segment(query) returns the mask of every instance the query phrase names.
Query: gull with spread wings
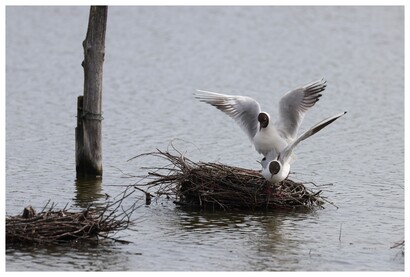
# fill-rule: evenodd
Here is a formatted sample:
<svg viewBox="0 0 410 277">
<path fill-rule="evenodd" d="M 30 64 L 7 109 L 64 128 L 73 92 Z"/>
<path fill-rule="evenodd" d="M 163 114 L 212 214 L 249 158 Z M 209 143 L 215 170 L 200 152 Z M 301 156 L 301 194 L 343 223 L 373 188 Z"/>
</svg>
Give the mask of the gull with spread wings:
<svg viewBox="0 0 410 277">
<path fill-rule="evenodd" d="M 201 101 L 214 106 L 235 120 L 245 132 L 253 144 L 257 152 L 265 156 L 269 153 L 275 157 L 295 140 L 301 123 L 306 113 L 319 99 L 323 95 L 319 94 L 326 89 L 326 81 L 321 79 L 290 91 L 285 94 L 281 99 L 279 103 L 279 116 L 276 122 L 272 122 L 270 115 L 266 112 L 262 111 L 258 102 L 251 97 L 243 96 L 229 95 L 200 90 L 194 96 Z"/>
</svg>

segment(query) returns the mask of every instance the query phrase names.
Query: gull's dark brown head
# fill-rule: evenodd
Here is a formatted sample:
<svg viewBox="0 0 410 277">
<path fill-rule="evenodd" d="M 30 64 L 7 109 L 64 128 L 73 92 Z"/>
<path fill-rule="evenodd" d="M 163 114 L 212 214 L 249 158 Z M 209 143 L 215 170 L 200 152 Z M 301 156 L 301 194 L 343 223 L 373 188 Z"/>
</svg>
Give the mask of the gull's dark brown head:
<svg viewBox="0 0 410 277">
<path fill-rule="evenodd" d="M 272 161 L 269 165 L 269 170 L 272 175 L 275 175 L 280 171 L 281 167 L 281 166 L 279 162 L 275 160 L 276 161 Z"/>
<path fill-rule="evenodd" d="M 260 130 L 267 127 L 269 123 L 269 115 L 267 113 L 263 112 L 262 112 L 260 113 L 259 113 L 258 117 L 258 121 L 260 124 Z"/>
</svg>

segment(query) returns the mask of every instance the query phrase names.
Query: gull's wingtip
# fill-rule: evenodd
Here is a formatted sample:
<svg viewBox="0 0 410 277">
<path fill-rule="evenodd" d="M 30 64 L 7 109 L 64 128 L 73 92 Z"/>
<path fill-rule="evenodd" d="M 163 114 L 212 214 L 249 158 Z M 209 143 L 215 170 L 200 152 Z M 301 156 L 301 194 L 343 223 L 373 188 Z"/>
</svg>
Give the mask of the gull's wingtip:
<svg viewBox="0 0 410 277">
<path fill-rule="evenodd" d="M 195 92 L 193 92 L 194 97 L 198 99 L 199 98 L 201 98 L 201 95 L 207 94 L 208 92 L 208 91 L 197 89 L 195 89 Z"/>
<path fill-rule="evenodd" d="M 324 84 L 328 81 L 324 78 L 326 77 L 322 77 L 320 78 L 319 78 L 312 82 L 313 83 L 324 83 Z"/>
<path fill-rule="evenodd" d="M 322 92 L 327 85 L 327 81 L 326 81 L 323 76 L 321 79 L 316 79 L 316 80 L 311 82 L 304 85 L 303 88 L 310 88 L 308 87 L 317 88 L 323 88 L 322 90 Z"/>
<path fill-rule="evenodd" d="M 348 113 L 346 112 L 348 111 L 343 111 L 345 112 L 342 112 L 334 116 L 334 117 L 338 118 L 343 116 Z"/>
<path fill-rule="evenodd" d="M 224 95 L 213 92 L 199 89 L 196 89 L 195 92 L 193 92 L 194 97 L 197 99 L 198 99 L 203 102 L 207 102 L 209 100 L 213 100 L 213 98 L 218 97 L 220 97 Z"/>
<path fill-rule="evenodd" d="M 228 96 L 220 93 L 218 93 L 205 90 L 196 89 L 196 92 L 192 93 L 198 98 L 215 98 L 226 97 Z"/>
<path fill-rule="evenodd" d="M 199 89 L 195 89 L 194 95 L 195 94 L 197 93 L 202 94 L 200 93 L 205 94 L 212 94 L 215 92 L 212 92 L 204 90 Z"/>
</svg>

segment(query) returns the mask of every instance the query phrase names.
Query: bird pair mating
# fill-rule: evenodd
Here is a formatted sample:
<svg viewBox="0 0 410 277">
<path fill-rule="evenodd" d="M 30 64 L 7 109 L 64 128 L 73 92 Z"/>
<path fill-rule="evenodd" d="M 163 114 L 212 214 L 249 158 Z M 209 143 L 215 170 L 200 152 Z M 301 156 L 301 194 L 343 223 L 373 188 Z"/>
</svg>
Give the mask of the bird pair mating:
<svg viewBox="0 0 410 277">
<path fill-rule="evenodd" d="M 246 133 L 258 152 L 264 156 L 261 162 L 262 168 L 262 174 L 264 178 L 273 183 L 277 183 L 286 179 L 289 174 L 293 151 L 298 144 L 327 126 L 347 112 L 339 113 L 320 122 L 296 138 L 298 130 L 306 112 L 310 108 L 317 102 L 322 95 L 320 93 L 326 89 L 326 83 L 323 79 L 305 85 L 299 88 L 287 92 L 281 99 L 279 103 L 279 116 L 277 121 L 273 123 L 268 113 L 262 111 L 258 102 L 250 97 L 229 95 L 199 90 L 195 95 L 196 98 L 217 108 L 235 120 Z"/>
</svg>

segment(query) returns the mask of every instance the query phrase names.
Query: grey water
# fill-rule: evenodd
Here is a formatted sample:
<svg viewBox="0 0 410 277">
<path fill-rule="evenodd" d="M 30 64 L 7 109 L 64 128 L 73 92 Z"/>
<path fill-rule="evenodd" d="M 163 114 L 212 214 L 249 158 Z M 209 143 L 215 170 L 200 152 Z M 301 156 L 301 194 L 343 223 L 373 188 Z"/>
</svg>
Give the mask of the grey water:
<svg viewBox="0 0 410 277">
<path fill-rule="evenodd" d="M 105 242 L 97 245 L 9 246 L 5 249 L 6 271 L 357 271 L 404 271 L 404 248 L 390 248 L 404 238 L 404 7 L 319 7 L 315 6 L 211 7 L 109 7 L 107 25 L 103 91 L 103 178 L 101 182 L 86 184 L 75 179 L 74 132 L 76 121 L 76 98 L 83 92 L 82 47 L 88 22 L 89 7 L 21 7 L 6 6 L 6 215 L 17 215 L 29 204 L 39 211 L 50 200 L 59 208 L 82 209 L 92 202 L 105 203 L 107 196 L 115 196 L 137 180 L 125 176 L 147 174 L 145 167 L 162 162 L 148 158 L 126 161 L 134 156 L 159 149 L 165 150 L 172 144 L 193 161 L 219 162 L 259 170 L 259 156 L 241 129 L 223 113 L 194 99 L 193 92 L 198 89 L 250 96 L 258 100 L 263 109 L 275 116 L 279 99 L 288 90 L 323 77 L 329 83 L 321 99 L 307 114 L 302 125 L 302 131 L 329 116 L 347 110 L 347 115 L 299 145 L 289 178 L 307 183 L 308 188 L 322 192 L 335 206 L 326 204 L 324 209 L 308 213 L 294 212 L 201 212 L 181 210 L 171 200 L 159 199 L 147 207 L 138 195 L 134 199 L 142 203 L 133 215 L 134 224 L 117 236 L 132 242 L 127 244 Z"/>
</svg>

